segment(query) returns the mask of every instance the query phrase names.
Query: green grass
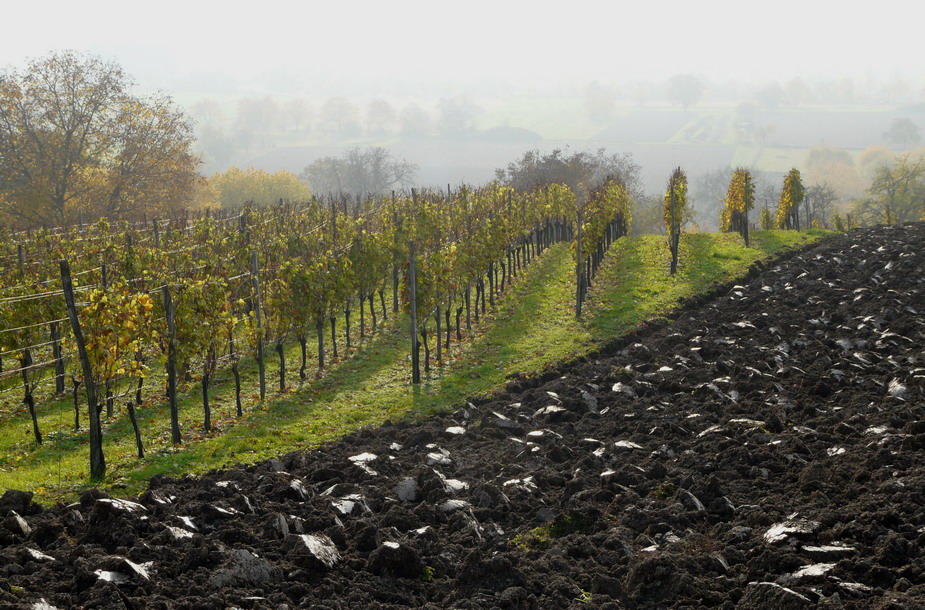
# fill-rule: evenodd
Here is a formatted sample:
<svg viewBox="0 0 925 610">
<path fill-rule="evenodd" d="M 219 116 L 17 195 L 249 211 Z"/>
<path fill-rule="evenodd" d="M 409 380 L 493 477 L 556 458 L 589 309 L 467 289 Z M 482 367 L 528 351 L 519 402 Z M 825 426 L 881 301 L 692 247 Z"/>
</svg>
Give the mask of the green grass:
<svg viewBox="0 0 925 610">
<path fill-rule="evenodd" d="M 181 397 L 181 418 L 185 444 L 177 449 L 170 445 L 166 405 L 151 398 L 160 379 L 154 374 L 145 389 L 146 403 L 138 412 L 148 456 L 140 460 L 134 454 L 134 438 L 126 416 L 120 412 L 104 426 L 104 447 L 108 466 L 106 479 L 99 485 L 124 495 L 141 493 L 150 475 L 197 473 L 241 463 L 250 463 L 296 449 L 310 449 L 361 427 L 457 407 L 466 397 L 491 392 L 510 378 L 528 374 L 579 355 L 670 310 L 679 300 L 741 275 L 758 259 L 823 236 L 823 231 L 801 233 L 774 231 L 755 233 L 750 250 L 732 234 L 684 234 L 679 273 L 671 278 L 664 236 L 645 236 L 619 240 L 612 248 L 590 292 L 582 321 L 575 320 L 573 302 L 575 290 L 572 257 L 567 245 L 554 246 L 527 268 L 461 346 L 454 342 L 442 366 L 434 366 L 419 386 L 411 386 L 406 317 L 389 316 L 389 322 L 362 343 L 348 358 L 338 361 L 321 379 L 298 380 L 298 345 L 287 349 L 290 392 L 272 392 L 276 382 L 275 358 L 268 360 L 267 380 L 271 393 L 263 404 L 257 400 L 255 364 L 249 361 L 243 369 L 245 418 L 235 418 L 231 372 L 222 371 L 213 383 L 212 404 L 217 432 L 202 435 L 199 385 L 193 383 Z M 33 443 L 28 413 L 15 403 L 16 391 L 4 395 L 4 411 L 0 413 L 0 488 L 35 489 L 44 501 L 70 498 L 89 486 L 86 429 L 73 433 L 73 409 L 69 399 L 40 404 L 40 423 L 47 440 L 40 448 Z"/>
</svg>

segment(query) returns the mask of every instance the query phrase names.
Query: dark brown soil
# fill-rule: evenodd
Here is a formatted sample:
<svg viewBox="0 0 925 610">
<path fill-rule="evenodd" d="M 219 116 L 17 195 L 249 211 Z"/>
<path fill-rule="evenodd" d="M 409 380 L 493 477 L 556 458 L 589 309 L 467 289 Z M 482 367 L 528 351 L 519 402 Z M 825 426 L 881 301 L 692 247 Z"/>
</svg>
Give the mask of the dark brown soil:
<svg viewBox="0 0 925 610">
<path fill-rule="evenodd" d="M 653 325 L 587 359 L 531 380 L 512 382 L 504 392 L 418 423 L 399 422 L 360 432 L 313 452 L 199 477 L 154 480 L 136 506 L 88 491 L 78 504 L 41 511 L 26 495 L 9 493 L 0 500 L 0 606 L 18 608 L 399 608 L 921 608 L 925 607 L 925 354 L 925 224 L 857 231 L 803 252 L 709 298 L 689 303 L 671 321 Z"/>
</svg>

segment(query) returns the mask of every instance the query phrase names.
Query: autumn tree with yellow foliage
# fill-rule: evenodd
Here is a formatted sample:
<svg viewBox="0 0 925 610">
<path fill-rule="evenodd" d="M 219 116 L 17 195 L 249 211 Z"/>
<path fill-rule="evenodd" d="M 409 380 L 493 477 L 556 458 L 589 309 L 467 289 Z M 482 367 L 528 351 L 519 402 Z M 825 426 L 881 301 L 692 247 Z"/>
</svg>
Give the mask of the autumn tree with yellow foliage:
<svg viewBox="0 0 925 610">
<path fill-rule="evenodd" d="M 799 209 L 805 198 L 805 190 L 799 169 L 792 168 L 784 179 L 776 215 L 776 223 L 778 228 L 800 231 L 800 218 Z"/>
<path fill-rule="evenodd" d="M 725 200 L 725 206 L 721 215 L 721 231 L 726 232 L 734 231 L 741 234 L 748 248 L 749 242 L 748 211 L 754 207 L 755 196 L 754 181 L 749 171 L 741 168 L 736 170 L 730 182 Z"/>
<path fill-rule="evenodd" d="M 264 206 L 282 201 L 306 201 L 311 198 L 311 191 L 306 183 L 302 182 L 294 173 L 283 170 L 272 173 L 252 168 L 243 169 L 232 167 L 226 171 L 215 174 L 208 179 L 209 195 L 216 206 L 224 208 L 232 208 L 248 203 Z"/>
<path fill-rule="evenodd" d="M 687 209 L 687 177 L 684 171 L 679 166 L 671 173 L 664 198 L 664 216 L 671 257 L 670 272 L 673 276 L 677 270 L 681 229 L 684 222 Z"/>
<path fill-rule="evenodd" d="M 87 219 L 105 216 L 112 220 L 171 213 L 186 207 L 196 183 L 198 159 L 191 152 L 193 134 L 189 119 L 165 96 L 138 97 L 130 92 L 133 82 L 117 64 L 72 51 L 63 51 L 30 61 L 24 70 L 0 73 L 0 220 L 18 226 L 73 224 L 81 214 Z"/>
</svg>

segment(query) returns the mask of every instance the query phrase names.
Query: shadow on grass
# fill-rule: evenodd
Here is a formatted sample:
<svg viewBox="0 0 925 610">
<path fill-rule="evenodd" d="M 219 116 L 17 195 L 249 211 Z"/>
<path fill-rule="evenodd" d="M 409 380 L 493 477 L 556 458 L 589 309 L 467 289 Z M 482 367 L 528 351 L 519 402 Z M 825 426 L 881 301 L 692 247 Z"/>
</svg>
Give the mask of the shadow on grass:
<svg viewBox="0 0 925 610">
<path fill-rule="evenodd" d="M 507 376 L 540 368 L 550 360 L 568 355 L 568 350 L 579 347 L 581 337 L 569 334 L 578 330 L 577 321 L 570 325 L 563 325 L 562 320 L 574 315 L 570 298 L 575 283 L 568 272 L 572 258 L 566 245 L 557 245 L 547 251 L 525 271 L 482 325 L 483 329 L 462 348 L 461 359 L 427 379 L 415 399 L 413 407 L 416 413 L 426 414 L 459 403 L 470 396 L 483 393 L 502 384 Z"/>
</svg>

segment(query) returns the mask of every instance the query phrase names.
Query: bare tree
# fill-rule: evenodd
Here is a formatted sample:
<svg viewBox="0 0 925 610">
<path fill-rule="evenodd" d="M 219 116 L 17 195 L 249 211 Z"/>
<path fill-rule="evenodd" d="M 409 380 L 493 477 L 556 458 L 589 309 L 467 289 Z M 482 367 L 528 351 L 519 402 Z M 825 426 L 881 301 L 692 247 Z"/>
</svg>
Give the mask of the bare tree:
<svg viewBox="0 0 925 610">
<path fill-rule="evenodd" d="M 321 129 L 327 134 L 335 136 L 351 136 L 360 133 L 359 112 L 356 106 L 343 97 L 332 97 L 325 101 L 321 109 L 319 120 Z"/>
<path fill-rule="evenodd" d="M 190 113 L 195 120 L 198 128 L 220 128 L 224 122 L 225 116 L 220 104 L 215 99 L 206 98 L 195 102 L 190 108 Z"/>
<path fill-rule="evenodd" d="M 805 202 L 809 209 L 807 217 L 808 226 L 812 227 L 815 221 L 824 228 L 828 228 L 829 223 L 839 198 L 835 190 L 826 183 L 812 185 L 807 191 L 805 197 Z"/>
<path fill-rule="evenodd" d="M 668 100 L 672 102 L 680 104 L 686 110 L 699 101 L 703 94 L 704 86 L 701 80 L 693 75 L 685 74 L 678 74 L 670 78 L 668 84 Z"/>
<path fill-rule="evenodd" d="M 265 134 L 278 127 L 280 123 L 281 115 L 280 107 L 269 95 L 262 98 L 248 98 L 239 100 L 237 108 L 237 115 L 236 122 L 238 129 Z"/>
<path fill-rule="evenodd" d="M 319 194 L 332 193 L 354 195 L 379 195 L 384 194 L 395 188 L 410 187 L 413 183 L 418 166 L 403 159 L 395 159 L 387 149 L 380 147 L 364 149 L 352 148 L 342 157 L 324 157 L 307 166 L 301 175 L 302 179 L 308 182 L 313 192 Z"/>
<path fill-rule="evenodd" d="M 437 130 L 441 135 L 451 137 L 459 136 L 471 130 L 474 117 L 478 115 L 480 108 L 464 97 L 440 99 L 438 106 L 439 111 L 437 125 Z"/>
<path fill-rule="evenodd" d="M 521 191 L 529 191 L 554 183 L 564 184 L 577 191 L 583 188 L 593 188 L 610 177 L 625 186 L 632 199 L 641 200 L 643 196 L 639 165 L 635 163 L 631 154 L 607 154 L 604 148 L 592 152 L 583 151 L 569 153 L 567 149 L 555 149 L 547 153 L 542 153 L 537 149 L 528 151 L 518 160 L 509 164 L 506 168 L 496 170 L 496 179 Z"/>
<path fill-rule="evenodd" d="M 373 99 L 367 107 L 366 116 L 366 130 L 369 135 L 383 135 L 392 132 L 397 122 L 397 113 L 392 105 L 384 99 Z"/>
<path fill-rule="evenodd" d="M 431 130 L 431 118 L 428 112 L 415 103 L 410 103 L 402 109 L 399 118 L 399 130 L 402 136 L 409 137 L 419 137 L 428 135 Z"/>
<path fill-rule="evenodd" d="M 732 178 L 733 170 L 728 167 L 724 167 L 700 174 L 692 182 L 690 195 L 698 224 L 703 228 L 709 230 L 717 230 L 719 226 L 720 214 L 723 208 L 728 186 Z"/>
<path fill-rule="evenodd" d="M 889 143 L 894 145 L 903 151 L 917 145 L 921 138 L 918 126 L 910 118 L 898 118 L 893 120 L 889 130 L 883 134 L 884 139 Z"/>
<path fill-rule="evenodd" d="M 303 98 L 295 98 L 285 103 L 283 109 L 283 113 L 288 127 L 296 131 L 307 131 L 310 126 L 312 115 L 312 109 L 309 103 Z"/>
</svg>

